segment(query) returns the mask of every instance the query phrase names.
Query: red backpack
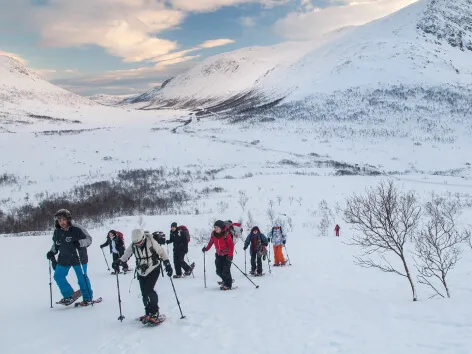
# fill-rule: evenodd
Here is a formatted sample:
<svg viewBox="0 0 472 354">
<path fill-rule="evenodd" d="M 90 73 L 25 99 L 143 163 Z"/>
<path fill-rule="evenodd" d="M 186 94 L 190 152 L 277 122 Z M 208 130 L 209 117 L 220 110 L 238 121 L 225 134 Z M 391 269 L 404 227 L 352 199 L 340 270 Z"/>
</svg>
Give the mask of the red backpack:
<svg viewBox="0 0 472 354">
<path fill-rule="evenodd" d="M 116 235 L 122 240 L 124 246 L 124 237 L 123 233 L 122 233 L 118 231 L 116 231 Z"/>
<path fill-rule="evenodd" d="M 190 241 L 190 235 L 189 231 L 187 227 L 183 225 L 182 225 L 178 227 L 178 230 L 185 231 L 187 232 L 187 240 L 189 244 Z"/>
</svg>

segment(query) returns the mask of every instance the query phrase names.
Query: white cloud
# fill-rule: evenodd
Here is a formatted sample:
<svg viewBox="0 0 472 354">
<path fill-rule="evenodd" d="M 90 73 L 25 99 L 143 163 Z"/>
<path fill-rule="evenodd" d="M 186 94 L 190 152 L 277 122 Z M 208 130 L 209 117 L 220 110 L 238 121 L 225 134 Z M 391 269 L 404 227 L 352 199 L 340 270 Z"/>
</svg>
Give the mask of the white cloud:
<svg viewBox="0 0 472 354">
<path fill-rule="evenodd" d="M 27 61 L 19 55 L 14 53 L 2 51 L 0 49 L 0 56 L 6 56 L 11 58 L 25 65 L 27 64 Z"/>
<path fill-rule="evenodd" d="M 63 69 L 65 70 L 58 69 L 60 70 L 54 69 L 33 69 L 38 75 L 45 79 L 52 79 L 60 77 L 76 75 L 80 74 L 78 73 L 80 72 L 76 69 Z"/>
<path fill-rule="evenodd" d="M 170 0 L 170 2 L 174 8 L 185 11 L 201 12 L 205 12 L 214 11 L 220 7 L 229 6 L 234 6 L 243 4 L 248 3 L 259 3 L 267 7 L 277 6 L 294 0 Z"/>
<path fill-rule="evenodd" d="M 355 25 L 361 25 L 385 16 L 417 1 L 418 0 L 365 0 L 351 1 L 347 0 L 337 1 L 335 2 L 342 5 L 328 7 L 323 9 L 311 7 L 312 3 L 310 1 L 302 0 L 301 4 L 304 11 L 294 12 L 290 13 L 284 18 L 276 22 L 274 26 L 275 32 L 286 39 L 295 40 L 306 40 L 343 27 Z"/>
<path fill-rule="evenodd" d="M 230 44 L 235 43 L 235 41 L 231 39 L 217 39 L 213 40 L 208 40 L 202 43 L 199 47 L 202 48 L 212 48 L 220 46 L 222 46 Z"/>
<path fill-rule="evenodd" d="M 247 27 L 252 27 L 256 26 L 256 21 L 254 17 L 241 17 L 240 19 L 239 17 L 239 22 L 242 26 Z"/>
<path fill-rule="evenodd" d="M 156 56 L 165 54 L 177 48 L 176 42 L 159 38 L 155 36 L 162 31 L 179 25 L 185 17 L 185 12 L 167 8 L 164 4 L 157 1 L 145 0 L 83 0 L 79 1 L 55 0 L 52 6 L 42 6 L 31 14 L 39 28 L 43 45 L 54 47 L 69 47 L 91 45 L 96 45 L 104 48 L 112 55 L 121 57 L 127 62 L 139 62 Z"/>
</svg>

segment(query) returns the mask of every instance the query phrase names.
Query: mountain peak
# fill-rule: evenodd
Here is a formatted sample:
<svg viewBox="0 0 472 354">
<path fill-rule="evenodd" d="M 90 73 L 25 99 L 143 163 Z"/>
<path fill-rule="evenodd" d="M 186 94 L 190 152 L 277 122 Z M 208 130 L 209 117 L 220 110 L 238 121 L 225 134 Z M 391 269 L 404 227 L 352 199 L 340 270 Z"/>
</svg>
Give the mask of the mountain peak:
<svg viewBox="0 0 472 354">
<path fill-rule="evenodd" d="M 418 24 L 417 28 L 424 33 L 426 37 L 431 37 L 440 42 L 444 40 L 450 45 L 458 48 L 464 51 L 467 50 L 472 51 L 472 0 L 430 0 L 424 13 Z"/>
<path fill-rule="evenodd" d="M 16 59 L 6 55 L 0 55 L 0 68 L 2 68 L 8 72 L 12 74 L 20 75 L 29 77 L 35 80 L 41 80 L 40 76 L 32 70 L 26 67 L 23 63 Z"/>
</svg>

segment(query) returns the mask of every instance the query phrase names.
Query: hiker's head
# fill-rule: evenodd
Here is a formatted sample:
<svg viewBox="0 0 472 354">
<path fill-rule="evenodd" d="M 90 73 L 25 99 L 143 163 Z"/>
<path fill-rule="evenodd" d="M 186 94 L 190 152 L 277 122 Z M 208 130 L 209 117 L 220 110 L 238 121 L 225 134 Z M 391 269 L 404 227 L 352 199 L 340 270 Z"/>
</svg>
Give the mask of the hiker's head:
<svg viewBox="0 0 472 354">
<path fill-rule="evenodd" d="M 214 229 L 215 233 L 219 234 L 222 233 L 225 228 L 225 223 L 221 220 L 217 220 L 214 224 Z"/>
<path fill-rule="evenodd" d="M 140 229 L 134 229 L 132 232 L 132 242 L 137 245 L 140 246 L 144 243 L 145 237 L 144 231 Z"/>
<path fill-rule="evenodd" d="M 260 233 L 260 229 L 256 226 L 252 228 L 251 233 L 256 234 Z"/>
<path fill-rule="evenodd" d="M 116 231 L 114 230 L 110 230 L 108 233 L 108 237 L 112 239 L 115 237 L 116 237 Z"/>
<path fill-rule="evenodd" d="M 60 228 L 64 229 L 68 228 L 71 224 L 72 216 L 69 210 L 65 209 L 60 209 L 54 214 L 55 220 L 56 228 Z"/>
<path fill-rule="evenodd" d="M 177 230 L 177 226 L 178 226 L 176 222 L 173 222 L 171 225 L 171 229 L 172 231 L 176 231 Z"/>
</svg>

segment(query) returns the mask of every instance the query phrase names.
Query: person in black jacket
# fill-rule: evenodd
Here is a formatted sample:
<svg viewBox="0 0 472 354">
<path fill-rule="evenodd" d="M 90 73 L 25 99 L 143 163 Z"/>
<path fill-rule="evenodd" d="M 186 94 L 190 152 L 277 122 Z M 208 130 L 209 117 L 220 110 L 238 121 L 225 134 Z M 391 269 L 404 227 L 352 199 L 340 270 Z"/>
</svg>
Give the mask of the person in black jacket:
<svg viewBox="0 0 472 354">
<path fill-rule="evenodd" d="M 54 278 L 61 292 L 63 299 L 59 301 L 60 304 L 69 305 L 75 300 L 73 297 L 74 291 L 66 278 L 71 267 L 74 269 L 83 298 L 83 303 L 86 305 L 92 301 L 93 297 L 93 292 L 87 272 L 88 257 L 87 248 L 92 244 L 92 238 L 84 228 L 72 222 L 71 212 L 65 209 L 61 209 L 55 213 L 55 230 L 53 236 L 53 244 L 50 251 L 47 254 L 47 259 L 52 260 L 58 252 L 57 263 L 54 274 Z"/>
<path fill-rule="evenodd" d="M 100 244 L 100 248 L 105 248 L 103 247 L 109 246 L 110 252 L 113 258 L 113 262 L 114 262 L 123 255 L 125 251 L 125 247 L 124 242 L 119 236 L 115 230 L 109 230 L 107 237 L 106 242 L 101 245 Z M 126 262 L 121 263 L 124 273 L 128 272 L 129 268 Z M 116 275 L 114 274 L 120 273 L 119 266 L 116 268 L 112 268 L 115 270 L 111 274 Z"/>
<path fill-rule="evenodd" d="M 166 241 L 166 244 L 173 243 L 173 257 L 175 270 L 176 274 L 175 273 L 174 278 L 182 278 L 182 267 L 184 270 L 186 276 L 191 275 L 196 263 L 192 263 L 190 266 L 185 262 L 184 258 L 188 251 L 188 244 L 189 236 L 187 228 L 183 226 L 178 227 L 176 222 L 171 224 L 171 228 L 169 240 Z"/>
</svg>

